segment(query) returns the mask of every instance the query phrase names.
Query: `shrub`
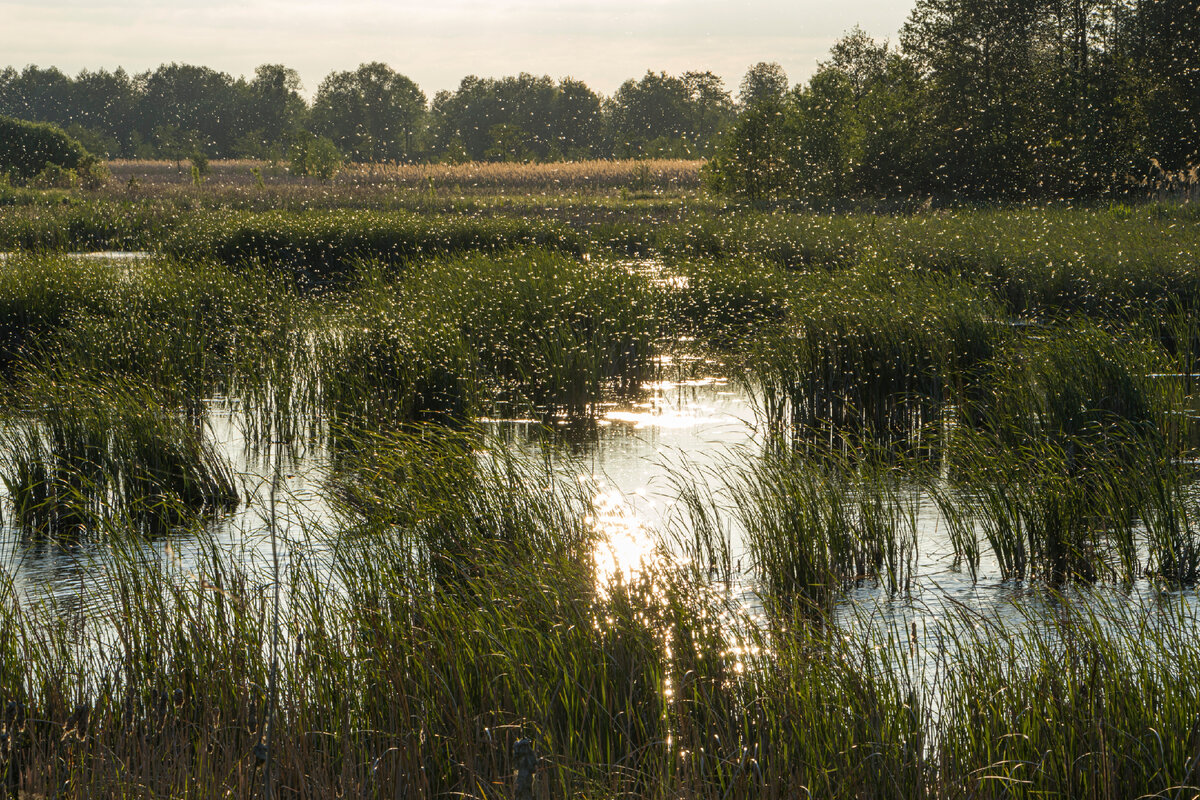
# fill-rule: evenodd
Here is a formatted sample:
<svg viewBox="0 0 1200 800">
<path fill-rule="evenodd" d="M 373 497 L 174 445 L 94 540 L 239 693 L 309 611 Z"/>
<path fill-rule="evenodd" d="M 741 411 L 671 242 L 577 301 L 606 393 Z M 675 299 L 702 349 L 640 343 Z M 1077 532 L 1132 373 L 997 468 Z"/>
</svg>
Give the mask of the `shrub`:
<svg viewBox="0 0 1200 800">
<path fill-rule="evenodd" d="M 315 177 L 323 181 L 328 181 L 335 177 L 342 167 L 343 157 L 332 140 L 326 137 L 314 136 L 305 132 L 292 141 L 290 171 L 295 175 Z"/>
<path fill-rule="evenodd" d="M 38 175 L 51 165 L 64 169 L 74 170 L 85 164 L 89 154 L 81 145 L 56 126 L 44 123 L 34 123 L 0 116 L 0 172 L 6 172 L 18 180 L 28 180 Z"/>
<path fill-rule="evenodd" d="M 57 164 L 52 163 L 47 165 L 35 176 L 29 182 L 30 188 L 41 189 L 72 189 L 77 187 L 80 181 L 78 173 L 73 169 L 63 167 Z"/>
</svg>

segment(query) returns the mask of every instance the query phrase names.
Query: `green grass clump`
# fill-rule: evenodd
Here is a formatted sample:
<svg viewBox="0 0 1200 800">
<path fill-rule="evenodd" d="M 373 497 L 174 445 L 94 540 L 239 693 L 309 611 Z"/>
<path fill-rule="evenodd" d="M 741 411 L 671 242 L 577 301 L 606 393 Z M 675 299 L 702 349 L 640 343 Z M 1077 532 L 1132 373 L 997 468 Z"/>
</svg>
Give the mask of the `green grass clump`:
<svg viewBox="0 0 1200 800">
<path fill-rule="evenodd" d="M 269 752 L 273 790 L 281 794 L 435 797 L 508 792 L 516 739 L 530 738 L 542 759 L 536 790 L 563 797 L 726 798 L 845 797 L 1142 797 L 1200 790 L 1193 767 L 1200 664 L 1192 614 L 1178 599 L 1135 608 L 1085 595 L 1030 599 L 1022 616 L 1007 609 L 983 615 L 941 607 L 912 627 L 895 606 L 782 622 L 722 601 L 703 578 L 663 557 L 611 587 L 597 584 L 591 554 L 597 535 L 577 513 L 589 500 L 574 478 L 470 434 L 420 426 L 402 434 L 369 436 L 353 448 L 355 495 L 327 531 L 308 531 L 331 550 L 329 558 L 295 557 L 282 566 L 285 615 L 273 714 L 266 710 L 271 669 L 269 583 L 210 542 L 200 542 L 200 558 L 185 575 L 132 538 L 121 539 L 94 589 L 112 598 L 83 623 L 65 623 L 54 604 L 17 599 L 0 583 L 0 700 L 19 699 L 28 722 L 20 732 L 21 792 L 79 797 L 130 789 L 165 796 L 249 796 L 261 790 L 264 772 L 252 766 L 270 718 L 274 724 Z"/>
<path fill-rule="evenodd" d="M 951 450 L 957 473 L 951 476 L 961 490 L 946 498 L 942 508 L 949 517 L 965 515 L 990 544 L 1005 577 L 1020 579 L 1035 576 L 1057 583 L 1074 578 L 1088 580 L 1108 575 L 1130 580 L 1149 568 L 1185 581 L 1195 580 L 1195 533 L 1190 531 L 1181 485 L 1187 479 L 1175 459 L 1178 453 L 1178 430 L 1170 412 L 1181 406 L 1177 388 L 1155 377 L 1167 360 L 1155 344 L 1085 325 L 1056 331 L 1012 345 L 992 364 L 986 385 L 991 389 L 965 408 L 963 418 L 974 427 L 960 429 Z M 961 528 L 960 554 L 970 563 L 978 559 L 971 535 Z M 1140 542 L 1143 525 L 1155 532 L 1149 543 Z"/>
<path fill-rule="evenodd" d="M 744 361 L 744 374 L 751 388 L 761 393 L 761 404 L 770 424 L 799 432 L 833 426 L 851 430 L 872 430 L 879 434 L 913 431 L 939 416 L 946 403 L 962 401 L 974 370 L 991 356 L 1006 334 L 991 300 L 965 283 L 909 273 L 854 272 L 809 276 L 793 283 L 786 319 L 758 333 Z"/>
<path fill-rule="evenodd" d="M 936 751 L 941 788 L 949 795 L 992 797 L 1194 797 L 1199 789 L 1197 711 L 1200 707 L 1194 613 L 1172 601 L 1150 612 L 1117 601 L 1098 602 L 1082 597 L 1072 602 L 1052 602 L 1046 612 L 1026 611 L 1017 619 L 1004 621 L 958 612 L 942 634 L 948 651 Z"/>
<path fill-rule="evenodd" d="M 776 267 L 745 260 L 723 258 L 706 261 L 694 260 L 668 261 L 662 265 L 662 279 L 675 283 L 664 294 L 664 310 L 665 324 L 681 335 L 695 338 L 720 350 L 737 350 L 745 347 L 759 335 L 771 330 L 785 319 L 793 299 L 792 286 L 796 279 L 794 275 Z"/>
<path fill-rule="evenodd" d="M 179 222 L 180 210 L 157 203 L 76 199 L 68 203 L 31 205 L 0 209 L 0 250 L 50 251 L 150 250 Z"/>
<path fill-rule="evenodd" d="M 10 378 L 17 363 L 23 360 L 44 358 L 49 345 L 59 331 L 67 326 L 73 315 L 94 305 L 117 284 L 118 279 L 111 266 L 92 262 L 75 262 L 61 257 L 18 255 L 4 260 L 0 269 L 0 373 Z"/>
<path fill-rule="evenodd" d="M 631 391 L 651 375 L 659 329 L 658 302 L 646 278 L 618 264 L 585 262 L 542 251 L 522 251 L 490 257 L 480 255 L 434 261 L 403 282 L 405 299 L 414 314 L 432 314 L 457 321 L 496 397 L 516 405 L 576 416 L 585 414 L 606 387 Z"/>
<path fill-rule="evenodd" d="M 240 498 L 230 467 L 205 437 L 201 423 L 163 405 L 152 389 L 111 379 L 94 381 L 52 373 L 39 377 L 28 375 L 13 404 L 26 413 L 9 421 L 3 435 L 5 455 L 0 468 L 19 525 L 33 532 L 59 534 L 96 529 L 112 519 L 127 518 L 150 526 L 176 522 L 192 514 L 236 508 Z"/>
<path fill-rule="evenodd" d="M 1169 208 L 1115 206 L 1107 209 L 1047 208 L 974 209 L 906 214 L 791 212 L 781 208 L 768 213 L 741 208 L 683 210 L 671 220 L 631 220 L 617 236 L 621 224 L 611 221 L 597 224 L 598 239 L 637 243 L 638 255 L 658 254 L 681 258 L 728 259 L 806 272 L 872 267 L 946 274 L 971 282 L 996 296 L 1011 316 L 1033 318 L 1081 313 L 1104 318 L 1129 319 L 1149 307 L 1164 308 L 1176 302 L 1191 310 L 1200 302 L 1200 276 L 1194 254 L 1200 246 L 1191 214 Z"/>
<path fill-rule="evenodd" d="M 895 265 L 951 273 L 979 283 L 993 290 L 1013 315 L 1030 317 L 1079 313 L 1119 319 L 1138 315 L 1145 307 L 1181 301 L 1189 309 L 1200 303 L 1200 275 L 1194 255 L 1198 243 L 1194 226 L 1163 218 L 1153 210 L 1118 207 L 1106 210 L 1067 209 L 969 210 L 942 216 L 904 216 L 879 228 L 878 256 Z"/>
<path fill-rule="evenodd" d="M 736 471 L 729 487 L 733 508 L 767 610 L 781 620 L 827 610 L 843 588 L 863 580 L 876 580 L 893 591 L 907 585 L 912 573 L 916 542 L 915 500 L 903 488 L 895 472 L 877 458 L 860 461 L 855 455 L 821 459 L 787 450 L 786 445 L 774 449 L 753 464 Z"/>
<path fill-rule="evenodd" d="M 229 265 L 253 263 L 291 271 L 305 285 L 319 285 L 344 278 L 364 261 L 400 265 L 416 258 L 473 251 L 494 251 L 515 247 L 543 246 L 578 252 L 578 243 L 571 234 L 559 226 L 533 221 L 473 218 L 451 215 L 419 215 L 401 212 L 376 212 L 368 211 L 260 212 L 206 211 L 188 215 L 163 244 L 166 252 L 180 257 L 216 260 Z"/>
<path fill-rule="evenodd" d="M 590 264 L 549 252 L 536 250 L 437 259 L 421 263 L 393 280 L 375 272 L 354 289 L 321 301 L 323 320 L 316 329 L 310 367 L 325 410 L 338 419 L 347 421 L 360 412 L 365 418 L 394 423 L 428 419 L 462 420 L 474 413 L 509 412 L 587 417 L 606 391 L 633 391 L 652 372 L 658 333 L 658 303 L 646 280 L 617 264 Z"/>
<path fill-rule="evenodd" d="M 306 380 L 320 412 L 332 423 L 360 428 L 391 428 L 411 421 L 463 421 L 479 408 L 476 365 L 457 325 L 433 308 L 419 315 L 378 295 L 350 297 L 339 304 L 327 303 L 320 318 L 314 322 L 308 344 L 312 356 L 307 364 L 297 364 L 302 382 Z"/>
<path fill-rule="evenodd" d="M 129 263 L 73 259 L 64 255 L 23 253 L 6 260 L 0 279 L 0 371 L 11 380 L 23 363 L 56 364 L 84 374 L 112 374 L 138 379 L 168 394 L 172 401 L 198 411 L 204 397 L 227 393 L 263 377 L 262 351 L 286 346 L 276 340 L 281 329 L 298 327 L 302 302 L 282 279 L 257 270 L 235 273 L 217 264 L 192 265 L 156 258 Z"/>
</svg>

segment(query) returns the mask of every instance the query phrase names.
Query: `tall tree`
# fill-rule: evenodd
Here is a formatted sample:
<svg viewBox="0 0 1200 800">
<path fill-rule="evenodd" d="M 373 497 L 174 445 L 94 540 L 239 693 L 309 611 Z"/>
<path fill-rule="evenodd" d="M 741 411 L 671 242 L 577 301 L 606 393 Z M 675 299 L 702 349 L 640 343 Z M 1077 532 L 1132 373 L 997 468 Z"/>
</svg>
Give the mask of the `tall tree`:
<svg viewBox="0 0 1200 800">
<path fill-rule="evenodd" d="M 326 77 L 319 87 L 312 107 L 313 125 L 318 133 L 329 136 L 341 150 L 357 160 L 374 161 L 387 159 L 410 160 L 415 154 L 414 139 L 426 110 L 426 96 L 412 80 L 379 61 L 360 65 L 354 72 L 335 72 Z"/>
<path fill-rule="evenodd" d="M 601 98 L 583 82 L 567 77 L 559 81 L 552 111 L 553 147 L 549 157 L 572 159 L 591 158 L 606 154 L 604 136 Z"/>
<path fill-rule="evenodd" d="M 764 101 L 776 102 L 782 100 L 789 87 L 787 74 L 778 62 L 759 62 L 749 69 L 740 83 L 738 101 L 743 108 L 750 108 Z"/>
<path fill-rule="evenodd" d="M 1157 159 L 1165 170 L 1173 171 L 1200 164 L 1200 0 L 1140 0 L 1135 17 L 1129 21 L 1135 49 L 1133 55 L 1145 90 L 1144 105 L 1147 118 L 1149 154 Z"/>
<path fill-rule="evenodd" d="M 201 66 L 171 63 L 137 77 L 141 87 L 138 116 L 141 129 L 147 139 L 160 141 L 160 147 L 172 151 L 161 153 L 177 160 L 187 155 L 186 150 L 199 149 L 210 155 L 221 157 L 232 155 L 232 144 L 238 136 L 239 87 L 230 75 Z"/>
<path fill-rule="evenodd" d="M 693 146 L 695 121 L 691 103 L 691 92 L 683 79 L 663 73 L 647 72 L 639 81 L 629 80 L 622 84 L 606 105 L 616 156 L 657 155 L 687 155 Z"/>
<path fill-rule="evenodd" d="M 29 121 L 49 122 L 65 126 L 74 120 L 73 84 L 71 79 L 55 67 L 45 68 L 30 65 L 18 73 L 11 68 L 5 71 L 4 76 L 0 81 L 0 113 Z"/>
<path fill-rule="evenodd" d="M 247 86 L 246 97 L 248 106 L 243 115 L 245 133 L 239 145 L 243 155 L 279 159 L 296 132 L 301 128 L 308 108 L 300 94 L 302 87 L 299 75 L 295 70 L 280 64 L 264 64 L 256 68 L 254 77 Z"/>
<path fill-rule="evenodd" d="M 541 160 L 594 155 L 601 144 L 600 98 L 583 83 L 569 78 L 555 84 L 550 77 L 523 73 L 497 79 L 472 76 L 463 79 L 455 92 L 441 92 L 435 97 L 431 113 L 434 148 L 439 155 L 488 160 Z"/>
<path fill-rule="evenodd" d="M 687 90 L 693 118 L 692 127 L 697 153 L 703 155 L 708 154 L 716 140 L 732 121 L 735 115 L 732 99 L 721 78 L 710 71 L 688 71 L 681 77 Z"/>
<path fill-rule="evenodd" d="M 933 116 L 932 145 L 943 157 L 935 166 L 939 181 L 954 193 L 987 196 L 1006 195 L 1027 196 L 1037 183 L 1032 154 L 1045 129 L 1044 106 L 1039 102 L 1036 64 L 1039 0 L 919 0 L 902 32 L 902 45 L 929 83 L 928 98 Z"/>
</svg>

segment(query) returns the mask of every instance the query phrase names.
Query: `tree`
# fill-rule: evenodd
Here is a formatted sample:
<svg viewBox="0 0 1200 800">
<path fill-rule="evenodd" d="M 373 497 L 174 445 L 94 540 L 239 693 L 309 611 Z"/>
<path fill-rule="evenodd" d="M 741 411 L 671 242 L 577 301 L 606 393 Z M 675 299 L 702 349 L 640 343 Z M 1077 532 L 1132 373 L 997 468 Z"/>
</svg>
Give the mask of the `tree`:
<svg viewBox="0 0 1200 800">
<path fill-rule="evenodd" d="M 855 26 L 832 46 L 829 61 L 819 63 L 819 69 L 836 71 L 844 75 L 856 97 L 861 97 L 885 76 L 888 65 L 888 43 L 879 44 L 859 27 Z"/>
<path fill-rule="evenodd" d="M 438 154 L 457 159 L 459 151 L 475 160 L 557 160 L 569 155 L 583 157 L 593 156 L 602 145 L 601 111 L 600 98 L 583 83 L 569 78 L 555 84 L 550 77 L 523 73 L 497 79 L 469 76 L 463 79 L 455 92 L 439 92 L 431 109 L 433 147 Z"/>
<path fill-rule="evenodd" d="M 710 71 L 690 71 L 683 74 L 683 82 L 688 91 L 689 99 L 693 117 L 692 128 L 697 150 L 703 154 L 707 154 L 717 138 L 728 126 L 735 116 L 733 103 L 729 93 L 725 88 L 722 79 Z"/>
<path fill-rule="evenodd" d="M 721 144 L 705 172 L 710 186 L 718 191 L 756 201 L 791 198 L 822 202 L 856 196 L 880 197 L 912 194 L 921 184 L 925 152 L 922 82 L 913 64 L 856 29 L 834 45 L 831 59 L 822 63 L 807 85 L 797 87 L 780 99 L 769 95 L 748 105 Z"/>
<path fill-rule="evenodd" d="M 73 121 L 87 140 L 96 144 L 96 154 L 107 151 L 112 156 L 119 154 L 132 155 L 131 144 L 137 122 L 138 90 L 130 76 L 121 68 L 112 72 L 83 70 L 75 77 L 72 89 Z"/>
<path fill-rule="evenodd" d="M 157 138 L 163 131 L 170 134 L 161 138 L 173 146 L 186 141 L 189 145 L 182 154 L 162 153 L 178 160 L 198 148 L 219 158 L 231 154 L 232 144 L 238 137 L 239 86 L 229 75 L 206 67 L 172 63 L 160 67 L 153 72 L 140 75 L 141 95 L 138 107 L 139 127 L 146 138 Z"/>
<path fill-rule="evenodd" d="M 247 107 L 242 115 L 245 132 L 237 145 L 243 155 L 277 160 L 285 150 L 289 141 L 301 128 L 308 109 L 300 93 L 302 86 L 299 75 L 295 70 L 279 64 L 264 64 L 256 68 L 254 79 L 248 83 L 246 94 Z"/>
<path fill-rule="evenodd" d="M 720 143 L 714 155 L 704 166 L 703 175 L 708 186 L 715 191 L 753 201 L 776 200 L 797 195 L 796 160 L 790 146 L 794 143 L 795 118 L 781 99 L 765 98 L 749 107 L 741 114 Z"/>
<path fill-rule="evenodd" d="M 431 109 L 434 149 L 439 155 L 462 149 L 467 159 L 484 160 L 486 151 L 493 145 L 490 133 L 492 126 L 504 122 L 500 118 L 500 101 L 495 92 L 495 81 L 470 75 L 462 79 L 457 90 L 453 92 L 442 91 L 435 96 Z"/>
<path fill-rule="evenodd" d="M 335 72 L 326 77 L 318 89 L 313 106 L 313 125 L 316 132 L 328 136 L 342 150 L 357 160 L 372 161 L 391 159 L 410 160 L 414 155 L 413 138 L 425 113 L 426 96 L 412 80 L 379 61 L 360 65 L 354 72 Z"/>
<path fill-rule="evenodd" d="M 1148 155 L 1154 157 L 1165 171 L 1176 171 L 1200 164 L 1200 0 L 1144 0 L 1137 5 L 1137 16 L 1129 15 L 1127 36 L 1135 47 L 1129 55 L 1141 84 L 1146 119 Z"/>
<path fill-rule="evenodd" d="M 627 80 L 607 103 L 607 114 L 614 141 L 614 153 L 619 156 L 637 156 L 668 149 L 668 142 L 690 142 L 694 140 L 695 122 L 689 89 L 683 80 L 663 72 L 656 73 L 648 71 L 640 81 Z"/>
<path fill-rule="evenodd" d="M 552 151 L 547 154 L 548 158 L 580 159 L 596 157 L 606 152 L 604 136 L 601 98 L 583 82 L 568 77 L 559 81 L 551 112 L 552 126 Z"/>
<path fill-rule="evenodd" d="M 928 99 L 931 115 L 930 146 L 944 157 L 935 166 L 938 180 L 946 190 L 958 195 L 989 197 L 1003 196 L 1026 197 L 1036 185 L 1035 145 L 1042 140 L 1048 123 L 1042 116 L 1047 107 L 1039 99 L 1037 34 L 1039 0 L 919 0 L 902 32 L 902 46 L 929 84 Z"/>
<path fill-rule="evenodd" d="M 764 101 L 781 101 L 788 90 L 788 78 L 781 65 L 775 62 L 759 62 L 748 70 L 740 83 L 739 92 L 739 103 L 744 108 L 750 108 Z"/>
</svg>

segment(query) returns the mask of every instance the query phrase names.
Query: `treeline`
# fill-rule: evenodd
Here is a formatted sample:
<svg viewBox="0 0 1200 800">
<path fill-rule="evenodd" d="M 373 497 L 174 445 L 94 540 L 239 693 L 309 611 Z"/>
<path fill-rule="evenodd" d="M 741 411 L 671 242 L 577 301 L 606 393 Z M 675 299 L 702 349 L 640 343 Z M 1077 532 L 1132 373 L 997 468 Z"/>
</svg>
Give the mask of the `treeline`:
<svg viewBox="0 0 1200 800">
<path fill-rule="evenodd" d="M 313 135 L 329 139 L 344 156 L 354 161 L 518 161 L 621 157 L 700 157 L 710 153 L 717 138 L 733 122 L 739 105 L 712 72 L 688 72 L 679 76 L 652 72 L 626 82 L 610 97 L 602 96 L 580 81 L 527 74 L 496 79 L 468 76 L 454 92 L 440 91 L 431 100 L 411 79 L 376 61 L 349 71 L 332 73 L 321 82 L 310 105 L 303 97 L 297 72 L 277 63 L 259 66 L 252 78 L 234 77 L 207 67 L 173 63 L 134 76 L 120 69 L 82 72 L 72 78 L 55 68 L 6 69 L 0 73 L 0 115 L 60 125 L 90 151 L 104 156 L 183 159 L 197 153 L 212 158 L 242 157 L 285 160 L 294 145 L 306 146 Z"/>
<path fill-rule="evenodd" d="M 896 47 L 875 41 L 857 29 L 842 39 L 807 84 L 771 94 L 741 116 L 706 169 L 711 185 L 721 191 L 756 200 L 867 197 L 932 197 L 1033 199 L 1051 197 L 1093 197 L 1153 187 L 1195 189 L 1200 161 L 1200 2 L 1196 0 L 918 0 Z"/>
<path fill-rule="evenodd" d="M 602 96 L 578 80 L 526 74 L 499 78 L 466 77 L 456 89 L 429 97 L 410 79 L 379 62 L 327 75 L 308 104 L 295 71 L 278 64 L 262 65 L 249 80 L 199 66 L 172 63 L 142 74 L 86 70 L 72 78 L 51 67 L 0 71 L 0 115 L 59 124 L 94 153 L 115 157 L 246 157 L 314 162 L 312 175 L 343 157 L 355 161 L 536 161 L 618 157 L 707 157 L 706 178 L 717 191 L 752 200 L 917 197 L 993 198 L 1096 197 L 1150 185 L 1197 184 L 1200 158 L 1200 0 L 918 0 L 896 46 L 875 41 L 857 28 L 838 42 L 810 80 L 792 88 L 778 64 L 759 63 L 743 77 L 736 100 L 713 72 L 654 73 L 626 81 L 612 96 Z"/>
</svg>

